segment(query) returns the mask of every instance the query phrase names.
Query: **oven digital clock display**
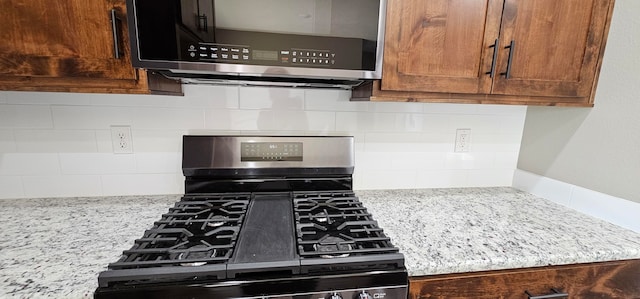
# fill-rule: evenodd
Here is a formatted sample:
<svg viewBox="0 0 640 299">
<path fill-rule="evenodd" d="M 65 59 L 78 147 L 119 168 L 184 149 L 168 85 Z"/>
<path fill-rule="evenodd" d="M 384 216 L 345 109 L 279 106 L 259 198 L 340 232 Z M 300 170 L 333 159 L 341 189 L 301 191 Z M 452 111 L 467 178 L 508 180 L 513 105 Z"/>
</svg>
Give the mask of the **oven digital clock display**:
<svg viewBox="0 0 640 299">
<path fill-rule="evenodd" d="M 241 161 L 244 162 L 269 161 L 303 161 L 303 146 L 301 142 L 241 142 Z"/>
</svg>

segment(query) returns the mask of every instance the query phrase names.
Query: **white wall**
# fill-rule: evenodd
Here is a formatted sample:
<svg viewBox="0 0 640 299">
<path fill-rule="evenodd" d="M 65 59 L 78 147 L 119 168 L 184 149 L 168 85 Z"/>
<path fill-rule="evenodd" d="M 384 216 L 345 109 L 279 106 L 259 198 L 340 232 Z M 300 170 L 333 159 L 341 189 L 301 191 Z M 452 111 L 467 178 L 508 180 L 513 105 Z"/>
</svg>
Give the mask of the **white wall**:
<svg viewBox="0 0 640 299">
<path fill-rule="evenodd" d="M 185 97 L 158 96 L 17 92 L 0 92 L 0 198 L 150 194 L 183 194 L 183 179 L 180 167 L 182 134 L 219 134 L 354 135 L 357 143 L 355 189 L 485 186 L 510 186 L 517 161 L 526 110 L 523 106 L 443 104 L 348 102 L 349 92 L 334 90 L 201 86 L 185 85 Z M 110 125 L 130 125 L 132 129 L 134 154 L 112 154 Z M 472 128 L 471 149 L 470 153 L 453 153 L 456 128 Z"/>
<path fill-rule="evenodd" d="M 522 145 L 522 149 L 518 168 L 538 175 L 640 203 L 640 153 L 640 20 L 637 14 L 640 9 L 640 0 L 618 0 L 615 4 L 613 16 L 596 95 L 594 108 L 531 107 L 528 110 Z"/>
</svg>

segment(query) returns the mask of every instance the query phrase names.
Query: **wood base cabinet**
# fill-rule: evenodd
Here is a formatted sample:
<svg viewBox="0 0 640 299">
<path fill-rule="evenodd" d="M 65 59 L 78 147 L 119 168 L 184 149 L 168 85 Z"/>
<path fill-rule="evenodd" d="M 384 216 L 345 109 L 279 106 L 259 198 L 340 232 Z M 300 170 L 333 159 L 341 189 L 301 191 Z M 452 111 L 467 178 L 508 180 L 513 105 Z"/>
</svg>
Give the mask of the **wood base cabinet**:
<svg viewBox="0 0 640 299">
<path fill-rule="evenodd" d="M 1 0 L 0 5 L 3 25 L 0 30 L 0 90 L 51 91 L 115 93 L 146 93 L 181 94 L 181 87 L 179 83 L 155 74 L 132 68 L 127 29 L 125 0 L 69 0 L 59 1 L 37 0 Z"/>
<path fill-rule="evenodd" d="M 490 100 L 497 103 L 514 104 L 589 106 L 593 104 L 593 97 L 604 51 L 614 0 L 480 0 L 476 1 L 454 0 L 388 0 L 383 69 L 383 74 L 377 90 L 370 91 L 372 100 L 413 100 L 430 102 L 434 99 L 449 98 L 448 102 L 480 101 L 479 95 L 491 95 Z"/>
<path fill-rule="evenodd" d="M 596 298 L 623 298 L 627 299 L 640 298 L 640 259 L 599 263 L 556 266 L 508 270 L 478 272 L 459 274 L 440 275 L 410 278 L 410 288 L 409 299 L 436 298 L 516 299 L 583 298 L 587 299 Z"/>
</svg>

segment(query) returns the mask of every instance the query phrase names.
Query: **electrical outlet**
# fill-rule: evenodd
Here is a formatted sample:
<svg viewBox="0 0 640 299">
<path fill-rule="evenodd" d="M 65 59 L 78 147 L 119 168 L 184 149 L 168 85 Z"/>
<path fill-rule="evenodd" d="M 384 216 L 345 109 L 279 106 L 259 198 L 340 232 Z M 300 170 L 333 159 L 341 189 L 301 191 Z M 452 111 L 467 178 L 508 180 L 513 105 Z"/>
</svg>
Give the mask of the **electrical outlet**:
<svg viewBox="0 0 640 299">
<path fill-rule="evenodd" d="M 111 133 L 113 148 L 113 152 L 117 154 L 128 154 L 133 153 L 133 145 L 131 133 L 131 126 L 111 126 Z"/>
<path fill-rule="evenodd" d="M 456 131 L 456 135 L 454 152 L 469 152 L 470 143 L 470 139 L 471 129 L 457 129 Z"/>
</svg>

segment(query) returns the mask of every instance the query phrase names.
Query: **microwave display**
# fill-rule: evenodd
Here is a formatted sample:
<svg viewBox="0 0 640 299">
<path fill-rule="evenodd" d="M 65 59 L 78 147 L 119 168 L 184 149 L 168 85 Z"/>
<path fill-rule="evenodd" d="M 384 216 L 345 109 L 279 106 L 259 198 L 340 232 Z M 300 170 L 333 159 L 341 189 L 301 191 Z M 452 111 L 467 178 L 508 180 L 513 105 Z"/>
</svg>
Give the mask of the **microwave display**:
<svg viewBox="0 0 640 299">
<path fill-rule="evenodd" d="M 251 65 L 273 67 L 324 69 L 331 70 L 375 71 L 377 61 L 381 59 L 381 14 L 384 10 L 384 0 L 128 0 L 129 22 L 136 25 L 131 35 L 135 66 L 149 68 L 155 63 L 184 63 L 197 65 L 222 64 Z"/>
<path fill-rule="evenodd" d="M 254 60 L 278 61 L 278 52 L 276 51 L 255 50 L 254 50 L 252 56 Z"/>
</svg>

